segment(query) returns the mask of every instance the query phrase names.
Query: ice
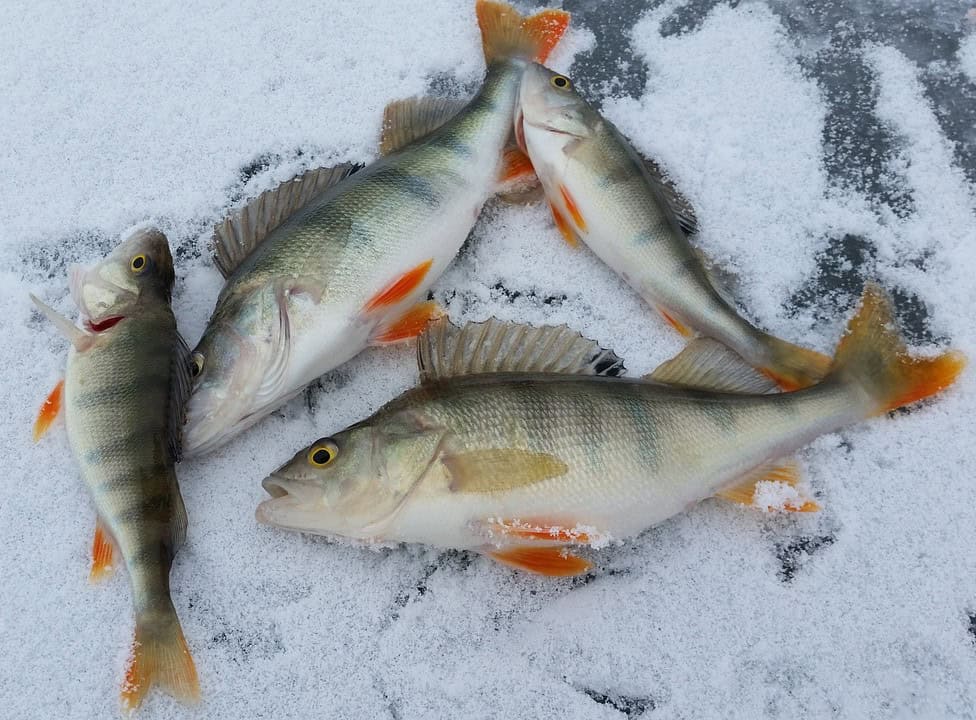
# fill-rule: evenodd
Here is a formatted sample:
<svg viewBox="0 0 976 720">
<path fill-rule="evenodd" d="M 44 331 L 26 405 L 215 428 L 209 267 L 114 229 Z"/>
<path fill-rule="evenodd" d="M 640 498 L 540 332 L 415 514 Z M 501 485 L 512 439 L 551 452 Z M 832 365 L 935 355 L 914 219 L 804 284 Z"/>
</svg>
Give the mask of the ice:
<svg viewBox="0 0 976 720">
<path fill-rule="evenodd" d="M 200 674 L 204 703 L 188 710 L 157 691 L 139 714 L 143 717 L 411 718 L 434 717 L 972 717 L 976 703 L 976 435 L 968 412 L 976 397 L 971 370 L 943 398 L 822 437 L 799 453 L 822 513 L 766 514 L 715 500 L 593 554 L 595 570 L 583 579 L 555 581 L 516 573 L 481 556 L 417 547 L 370 549 L 259 527 L 253 517 L 264 475 L 313 440 L 357 421 L 416 381 L 411 347 L 368 350 L 214 455 L 181 464 L 179 474 L 190 517 L 189 539 L 173 569 L 174 599 Z M 7 2 L 0 56 L 0 304 L 7 335 L 0 357 L 6 371 L 3 435 L 9 483 L 1 507 L 3 590 L 0 618 L 0 716 L 112 718 L 132 631 L 130 592 L 123 572 L 99 588 L 86 582 L 94 517 L 59 422 L 38 446 L 28 439 L 35 411 L 64 369 L 66 344 L 28 302 L 31 291 L 68 314 L 66 265 L 100 258 L 135 223 L 153 221 L 168 233 L 177 259 L 176 312 L 191 345 L 203 331 L 221 282 L 207 255 L 209 230 L 228 208 L 303 169 L 336 160 L 372 160 L 384 103 L 436 87 L 476 87 L 483 66 L 470 2 L 259 3 L 187 5 Z M 830 352 L 867 276 L 895 290 L 901 321 L 922 350 L 949 344 L 976 356 L 976 226 L 972 134 L 965 104 L 942 103 L 976 83 L 974 34 L 964 26 L 965 7 L 928 16 L 922 4 L 895 4 L 919 28 L 954 42 L 905 41 L 881 4 L 579 2 L 575 31 L 552 60 L 560 71 L 584 70 L 606 113 L 641 150 L 656 156 L 699 210 L 702 247 L 735 278 L 733 291 L 749 315 L 773 333 Z M 457 322 L 490 317 L 572 325 L 625 358 L 630 375 L 644 374 L 679 350 L 683 342 L 587 250 L 567 247 L 541 206 L 491 205 L 434 293 Z M 968 80 L 969 86 L 935 87 L 934 62 Z M 857 74 L 834 73 L 843 59 Z"/>
</svg>

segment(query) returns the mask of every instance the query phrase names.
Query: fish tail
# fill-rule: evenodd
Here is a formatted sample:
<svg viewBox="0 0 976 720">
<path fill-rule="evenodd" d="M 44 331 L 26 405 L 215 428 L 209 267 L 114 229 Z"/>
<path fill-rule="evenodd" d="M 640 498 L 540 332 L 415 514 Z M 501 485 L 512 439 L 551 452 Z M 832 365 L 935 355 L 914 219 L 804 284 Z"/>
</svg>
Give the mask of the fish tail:
<svg viewBox="0 0 976 720">
<path fill-rule="evenodd" d="M 484 53 L 487 62 L 515 57 L 543 63 L 562 37 L 569 24 L 570 14 L 561 10 L 546 10 L 526 18 L 508 4 L 489 0 L 477 0 L 476 13 L 482 36 Z"/>
<path fill-rule="evenodd" d="M 167 602 L 165 607 L 151 610 L 137 616 L 134 641 L 121 694 L 122 706 L 127 710 L 133 710 L 138 707 L 153 686 L 157 685 L 182 702 L 196 702 L 199 698 L 199 685 L 194 663 L 178 618 L 171 602 Z"/>
<path fill-rule="evenodd" d="M 857 388 L 866 395 L 868 415 L 876 415 L 901 407 L 934 394 L 952 384 L 966 365 L 966 358 L 960 351 L 950 350 L 934 357 L 911 357 L 897 330 L 891 301 L 881 287 L 874 283 L 868 283 L 865 288 L 859 310 L 849 323 L 847 330 L 838 347 L 830 373 L 830 378 Z"/>
<path fill-rule="evenodd" d="M 757 368 L 787 391 L 798 390 L 819 383 L 827 374 L 831 365 L 830 357 L 817 351 L 799 346 L 770 335 L 763 335 L 762 340 L 768 361 Z"/>
</svg>

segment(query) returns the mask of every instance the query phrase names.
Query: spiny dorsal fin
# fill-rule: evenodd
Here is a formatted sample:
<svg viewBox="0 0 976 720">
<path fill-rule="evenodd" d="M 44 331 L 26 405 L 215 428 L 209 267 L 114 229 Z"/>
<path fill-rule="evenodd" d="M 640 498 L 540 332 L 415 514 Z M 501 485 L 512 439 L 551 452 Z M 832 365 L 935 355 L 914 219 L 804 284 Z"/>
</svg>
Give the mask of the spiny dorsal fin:
<svg viewBox="0 0 976 720">
<path fill-rule="evenodd" d="M 737 354 L 716 340 L 702 337 L 691 341 L 677 356 L 663 363 L 643 379 L 671 385 L 722 392 L 750 394 L 764 394 L 776 388 L 775 382 L 753 368 Z"/>
<path fill-rule="evenodd" d="M 796 489 L 801 477 L 798 463 L 793 459 L 768 462 L 756 468 L 738 480 L 735 485 L 719 492 L 715 496 L 740 504 L 754 506 L 764 510 L 780 509 L 792 512 L 817 512 L 821 507 L 815 502 Z M 757 491 L 758 483 L 771 483 L 779 485 L 773 492 Z"/>
<path fill-rule="evenodd" d="M 464 375 L 491 373 L 546 373 L 617 376 L 624 375 L 623 361 L 610 350 L 601 348 L 597 342 L 588 339 L 566 326 L 533 326 L 504 322 L 494 319 L 478 323 L 470 323 L 459 329 L 445 317 L 431 322 L 418 339 L 418 364 L 422 382 Z"/>
<path fill-rule="evenodd" d="M 326 167 L 310 170 L 295 178 L 264 192 L 242 207 L 234 210 L 220 223 L 215 226 L 213 236 L 215 263 L 225 279 L 229 277 L 240 264 L 262 241 L 291 216 L 328 188 L 337 184 L 362 166 L 345 163 L 332 167 Z"/>
<path fill-rule="evenodd" d="M 467 101 L 451 98 L 418 97 L 393 101 L 388 104 L 384 111 L 380 143 L 380 154 L 384 156 L 396 151 L 442 126 L 453 117 L 466 105 Z"/>
<path fill-rule="evenodd" d="M 674 220 L 687 237 L 696 233 L 699 228 L 695 211 L 691 203 L 681 194 L 656 161 L 642 157 L 648 178 L 652 181 L 652 186 L 662 204 L 671 214 Z"/>
</svg>

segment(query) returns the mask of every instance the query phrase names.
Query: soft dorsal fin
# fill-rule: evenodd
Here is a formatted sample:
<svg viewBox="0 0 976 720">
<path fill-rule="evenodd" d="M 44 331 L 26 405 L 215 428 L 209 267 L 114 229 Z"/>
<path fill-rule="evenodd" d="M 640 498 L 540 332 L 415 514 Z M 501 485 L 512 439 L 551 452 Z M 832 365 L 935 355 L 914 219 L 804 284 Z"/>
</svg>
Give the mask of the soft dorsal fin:
<svg viewBox="0 0 976 720">
<path fill-rule="evenodd" d="M 468 101 L 451 98 L 425 97 L 416 97 L 393 101 L 387 105 L 384 111 L 380 143 L 380 154 L 386 156 L 398 150 L 442 126 L 453 117 L 466 105 Z"/>
<path fill-rule="evenodd" d="M 362 167 L 351 163 L 344 163 L 339 165 L 314 169 L 262 193 L 242 207 L 235 209 L 220 223 L 215 226 L 213 236 L 215 262 L 223 277 L 227 278 L 262 241 L 291 216 L 328 188 L 337 184 Z"/>
<path fill-rule="evenodd" d="M 773 381 L 752 367 L 733 351 L 714 339 L 702 337 L 692 341 L 675 357 L 663 363 L 643 378 L 656 382 L 685 387 L 722 392 L 750 394 L 765 394 L 778 386 Z"/>
<path fill-rule="evenodd" d="M 186 419 L 186 403 L 190 395 L 192 386 L 191 375 L 191 350 L 177 330 L 175 334 L 175 347 L 173 352 L 170 382 L 168 440 L 170 451 L 175 462 L 182 459 L 182 437 L 183 429 Z"/>
<path fill-rule="evenodd" d="M 459 329 L 445 317 L 431 322 L 418 339 L 418 364 L 422 382 L 458 376 L 488 373 L 548 373 L 617 376 L 624 374 L 623 361 L 610 350 L 601 348 L 597 342 L 588 339 L 566 326 L 533 326 L 504 322 L 494 319 L 478 323 L 470 323 Z"/>
<path fill-rule="evenodd" d="M 668 210 L 679 227 L 686 236 L 694 235 L 698 229 L 698 223 L 695 211 L 691 203 L 681 194 L 656 161 L 642 156 L 647 175 L 660 202 Z"/>
</svg>

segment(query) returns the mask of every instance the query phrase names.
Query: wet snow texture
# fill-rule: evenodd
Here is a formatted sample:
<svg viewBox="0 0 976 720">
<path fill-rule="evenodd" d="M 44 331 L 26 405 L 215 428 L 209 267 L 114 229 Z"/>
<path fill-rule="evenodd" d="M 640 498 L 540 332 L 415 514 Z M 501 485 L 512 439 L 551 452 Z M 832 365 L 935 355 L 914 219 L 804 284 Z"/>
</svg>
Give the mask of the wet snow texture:
<svg viewBox="0 0 976 720">
<path fill-rule="evenodd" d="M 621 545 L 595 553 L 595 571 L 576 580 L 551 580 L 514 573 L 479 556 L 412 546 L 374 552 L 256 526 L 261 478 L 305 444 L 363 417 L 415 381 L 412 349 L 367 351 L 218 453 L 179 468 L 192 527 L 173 571 L 174 598 L 199 669 L 205 701 L 189 711 L 156 692 L 142 717 L 410 718 L 433 717 L 974 717 L 976 696 L 976 445 L 970 411 L 976 394 L 971 372 L 944 398 L 816 440 L 800 457 L 824 512 L 796 517 L 760 514 L 712 500 Z M 0 58 L 0 295 L 4 320 L 6 491 L 0 505 L 3 589 L 0 616 L 0 716 L 112 717 L 131 634 L 130 596 L 123 572 L 101 588 L 86 584 L 93 513 L 60 424 L 36 447 L 28 439 L 35 408 L 63 371 L 66 345 L 28 304 L 30 289 L 68 313 L 65 264 L 103 256 L 128 226 L 148 219 L 167 231 L 179 264 L 175 308 L 190 343 L 199 338 L 221 284 L 207 253 L 209 229 L 231 206 L 309 166 L 374 157 L 381 108 L 392 99 L 434 90 L 461 93 L 476 87 L 483 68 L 471 2 L 257 3 L 154 6 L 40 2 L 6 3 Z M 895 294 L 903 328 L 915 344 L 952 344 L 975 356 L 976 46 L 965 4 L 843 0 L 754 3 L 566 0 L 575 15 L 573 36 L 553 58 L 642 150 L 660 159 L 699 209 L 702 247 L 733 276 L 741 305 L 769 331 L 829 351 L 867 276 L 878 278 Z M 590 253 L 565 247 L 542 206 L 487 208 L 463 254 L 434 289 L 455 320 L 499 318 L 570 324 L 624 356 L 632 374 L 645 373 L 680 349 L 680 340 Z"/>
</svg>

